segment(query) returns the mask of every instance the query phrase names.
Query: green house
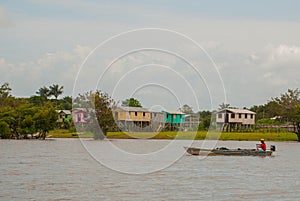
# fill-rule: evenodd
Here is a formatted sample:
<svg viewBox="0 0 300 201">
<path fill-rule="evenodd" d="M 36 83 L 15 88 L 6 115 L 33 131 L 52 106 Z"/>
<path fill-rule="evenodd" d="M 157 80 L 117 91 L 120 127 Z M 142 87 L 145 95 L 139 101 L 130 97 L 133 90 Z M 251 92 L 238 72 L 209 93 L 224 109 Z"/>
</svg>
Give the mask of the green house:
<svg viewBox="0 0 300 201">
<path fill-rule="evenodd" d="M 181 112 L 177 111 L 163 111 L 164 115 L 164 123 L 175 124 L 180 124 L 185 122 L 185 114 Z"/>
<path fill-rule="evenodd" d="M 56 110 L 56 111 L 58 114 L 58 118 L 56 122 L 57 122 L 60 127 L 65 123 L 70 123 L 72 119 L 71 112 L 70 110 Z"/>
</svg>

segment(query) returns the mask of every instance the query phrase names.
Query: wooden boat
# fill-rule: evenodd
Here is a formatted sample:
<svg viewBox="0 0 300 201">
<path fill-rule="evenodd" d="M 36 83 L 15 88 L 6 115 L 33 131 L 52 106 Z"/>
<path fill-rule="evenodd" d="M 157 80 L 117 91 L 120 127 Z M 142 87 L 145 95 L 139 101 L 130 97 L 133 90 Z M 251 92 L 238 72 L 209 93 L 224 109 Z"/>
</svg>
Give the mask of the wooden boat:
<svg viewBox="0 0 300 201">
<path fill-rule="evenodd" d="M 276 146 L 272 145 L 270 150 L 262 151 L 256 150 L 258 149 L 239 149 L 241 148 L 235 149 L 229 149 L 224 147 L 213 149 L 204 149 L 192 147 L 184 147 L 186 150 L 186 152 L 192 155 L 205 155 L 214 156 L 218 155 L 229 156 L 271 156 L 273 152 L 274 150 L 275 152 L 275 147 Z"/>
</svg>

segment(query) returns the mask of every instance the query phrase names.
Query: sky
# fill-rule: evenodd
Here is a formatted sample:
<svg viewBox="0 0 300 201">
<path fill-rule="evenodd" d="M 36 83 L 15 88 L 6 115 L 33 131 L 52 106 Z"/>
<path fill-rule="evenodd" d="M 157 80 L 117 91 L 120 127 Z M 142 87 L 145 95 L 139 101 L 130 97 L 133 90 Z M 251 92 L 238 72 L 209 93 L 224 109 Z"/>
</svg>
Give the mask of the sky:
<svg viewBox="0 0 300 201">
<path fill-rule="evenodd" d="M 295 0 L 240 1 L 236 0 L 219 1 L 215 0 L 167 1 L 136 1 L 54 0 L 0 1 L 0 84 L 7 82 L 11 85 L 13 95 L 19 97 L 30 97 L 41 87 L 56 84 L 64 86 L 64 96 L 72 96 L 92 90 L 99 89 L 107 93 L 118 102 L 133 97 L 139 100 L 144 107 L 176 110 L 184 104 L 191 105 L 194 111 L 215 109 L 224 101 L 232 106 L 240 108 L 264 104 L 273 97 L 276 97 L 290 89 L 299 88 L 300 50 L 300 2 Z"/>
</svg>

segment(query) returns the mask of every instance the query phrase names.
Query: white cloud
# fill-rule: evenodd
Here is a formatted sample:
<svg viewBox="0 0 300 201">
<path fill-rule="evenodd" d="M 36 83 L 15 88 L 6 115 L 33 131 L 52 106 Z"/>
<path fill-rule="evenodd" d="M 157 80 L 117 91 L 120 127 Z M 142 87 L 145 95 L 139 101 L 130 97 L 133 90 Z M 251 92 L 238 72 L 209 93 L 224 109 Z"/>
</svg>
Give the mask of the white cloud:
<svg viewBox="0 0 300 201">
<path fill-rule="evenodd" d="M 9 17 L 7 12 L 4 8 L 0 6 L 0 28 L 2 27 L 6 27 L 12 24 L 12 21 Z"/>
<path fill-rule="evenodd" d="M 266 21 L 231 19 L 208 19 L 157 10 L 129 5 L 108 3 L 100 4 L 87 4 L 77 1 L 71 4 L 67 1 L 55 2 L 56 6 L 71 10 L 77 13 L 83 12 L 83 19 L 70 19 L 64 18 L 60 19 L 41 17 L 37 18 L 23 14 L 24 18 L 17 20 L 13 29 L 1 33 L 1 41 L 8 45 L 0 47 L 0 53 L 3 57 L 0 61 L 1 80 L 9 81 L 13 86 L 13 93 L 20 96 L 32 95 L 39 87 L 57 82 L 59 84 L 66 85 L 66 93 L 71 93 L 77 71 L 82 61 L 89 52 L 101 42 L 116 34 L 135 28 L 148 27 L 160 27 L 174 30 L 187 35 L 202 45 L 216 63 L 219 69 L 227 91 L 227 97 L 232 105 L 240 107 L 261 103 L 287 89 L 299 86 L 298 76 L 299 60 L 299 43 L 300 28 L 299 23 L 282 21 Z M 202 74 L 209 78 L 209 61 L 195 49 L 191 49 L 185 42 L 179 41 L 168 48 L 176 52 L 182 51 L 183 55 L 191 60 L 201 64 L 203 70 Z M 111 49 L 104 49 L 103 54 L 98 55 L 104 65 L 112 61 L 109 55 L 113 52 L 118 56 L 125 49 L 133 48 L 136 43 L 143 44 L 143 40 L 152 41 L 152 35 L 148 35 L 146 39 L 133 37 L 125 43 L 121 44 L 116 43 Z M 126 57 L 112 69 L 116 73 L 123 73 L 125 68 L 116 68 L 128 65 L 133 62 L 141 64 L 148 55 L 140 55 L 133 57 Z M 87 77 L 94 74 L 96 79 L 99 73 L 97 68 L 103 67 L 102 63 L 96 67 L 97 58 L 90 63 L 96 65 L 83 75 Z M 166 63 L 176 68 L 183 74 L 188 76 L 189 71 L 183 72 L 187 68 L 182 68 L 177 60 L 171 60 Z M 0 7 L 0 24 L 7 21 L 7 13 Z M 211 88 L 222 87 L 212 79 L 209 83 Z M 53 5 L 52 1 L 47 1 L 46 5 Z M 161 62 L 162 58 L 157 57 L 156 62 Z M 159 43 L 163 45 L 165 41 L 160 39 Z M 191 74 L 189 79 L 194 79 Z M 83 11 L 88 9 L 89 13 Z"/>
<path fill-rule="evenodd" d="M 43 86 L 47 86 L 56 83 L 65 86 L 65 95 L 71 95 L 72 90 L 74 81 L 78 70 L 80 65 L 89 52 L 90 52 L 91 48 L 77 45 L 72 51 L 68 52 L 61 51 L 48 53 L 33 61 L 24 62 L 16 63 L 11 63 L 7 61 L 3 58 L 0 59 L 0 68 L 1 80 L 9 82 L 12 86 L 13 90 L 13 94 L 20 96 L 27 96 L 34 95 L 35 91 L 39 88 Z"/>
</svg>

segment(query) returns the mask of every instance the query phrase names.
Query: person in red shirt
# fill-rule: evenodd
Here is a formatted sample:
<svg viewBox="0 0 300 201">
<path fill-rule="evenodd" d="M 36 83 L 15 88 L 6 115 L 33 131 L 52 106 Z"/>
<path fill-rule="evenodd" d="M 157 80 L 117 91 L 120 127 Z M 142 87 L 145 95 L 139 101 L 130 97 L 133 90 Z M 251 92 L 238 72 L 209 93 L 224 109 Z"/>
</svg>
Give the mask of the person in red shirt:
<svg viewBox="0 0 300 201">
<path fill-rule="evenodd" d="M 264 139 L 261 139 L 260 149 L 258 150 L 262 151 L 266 151 L 266 145 L 264 141 Z"/>
</svg>

